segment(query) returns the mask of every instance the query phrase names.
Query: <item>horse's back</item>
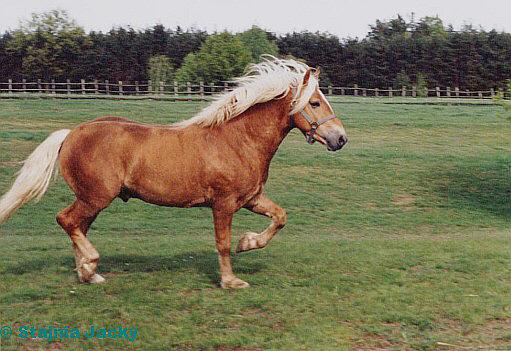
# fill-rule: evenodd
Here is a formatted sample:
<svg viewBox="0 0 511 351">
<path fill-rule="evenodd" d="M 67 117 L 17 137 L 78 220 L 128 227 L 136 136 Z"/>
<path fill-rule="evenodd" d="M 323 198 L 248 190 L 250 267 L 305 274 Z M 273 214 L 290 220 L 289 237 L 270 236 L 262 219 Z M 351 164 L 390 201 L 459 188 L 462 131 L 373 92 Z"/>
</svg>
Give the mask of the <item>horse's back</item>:
<svg viewBox="0 0 511 351">
<path fill-rule="evenodd" d="M 129 119 L 124 117 L 114 116 L 106 115 L 108 116 L 99 117 L 91 121 L 85 122 L 86 123 L 105 122 L 114 122 L 133 123 L 138 123 Z"/>
</svg>

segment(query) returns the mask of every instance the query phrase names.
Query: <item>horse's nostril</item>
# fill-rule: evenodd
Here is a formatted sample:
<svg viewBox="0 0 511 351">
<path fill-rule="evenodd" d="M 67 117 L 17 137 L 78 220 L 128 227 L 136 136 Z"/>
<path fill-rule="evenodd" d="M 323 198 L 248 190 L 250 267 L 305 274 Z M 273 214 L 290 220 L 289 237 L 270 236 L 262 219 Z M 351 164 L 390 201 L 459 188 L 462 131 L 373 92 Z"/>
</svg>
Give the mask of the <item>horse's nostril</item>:
<svg viewBox="0 0 511 351">
<path fill-rule="evenodd" d="M 343 135 L 341 136 L 340 136 L 339 140 L 339 144 L 341 145 L 345 145 L 348 141 L 347 137 Z"/>
</svg>

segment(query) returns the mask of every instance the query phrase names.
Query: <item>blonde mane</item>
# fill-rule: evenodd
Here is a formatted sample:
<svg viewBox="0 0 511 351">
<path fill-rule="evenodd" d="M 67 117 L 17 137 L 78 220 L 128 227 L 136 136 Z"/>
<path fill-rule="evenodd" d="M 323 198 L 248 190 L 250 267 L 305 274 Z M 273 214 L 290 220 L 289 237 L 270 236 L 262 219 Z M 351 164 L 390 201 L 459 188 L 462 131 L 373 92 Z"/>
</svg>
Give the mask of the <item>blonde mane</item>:
<svg viewBox="0 0 511 351">
<path fill-rule="evenodd" d="M 253 64 L 248 67 L 246 75 L 235 79 L 236 89 L 217 96 L 213 102 L 192 118 L 173 124 L 174 127 L 182 128 L 192 125 L 197 125 L 206 127 L 219 125 L 241 114 L 255 104 L 267 102 L 279 96 L 284 96 L 291 91 L 293 94 L 290 115 L 302 110 L 318 86 L 318 80 L 311 74 L 307 85 L 303 84 L 304 75 L 309 68 L 306 64 L 291 59 L 278 59 L 274 57 L 270 57 L 257 64 Z"/>
</svg>

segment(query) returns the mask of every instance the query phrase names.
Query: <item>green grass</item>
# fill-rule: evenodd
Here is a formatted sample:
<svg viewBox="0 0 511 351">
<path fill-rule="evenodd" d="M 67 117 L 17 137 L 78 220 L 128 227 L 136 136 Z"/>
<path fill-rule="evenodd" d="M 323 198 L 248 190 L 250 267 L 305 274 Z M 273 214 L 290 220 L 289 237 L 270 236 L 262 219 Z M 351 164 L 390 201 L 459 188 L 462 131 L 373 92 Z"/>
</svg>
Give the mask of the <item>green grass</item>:
<svg viewBox="0 0 511 351">
<path fill-rule="evenodd" d="M 339 153 L 329 153 L 320 145 L 308 146 L 299 132 L 293 131 L 275 156 L 266 188 L 269 196 L 289 211 L 289 223 L 264 250 L 251 252 L 234 257 L 234 271 L 252 287 L 242 291 L 219 290 L 211 215 L 209 209 L 173 209 L 157 207 L 135 200 L 125 204 L 118 200 L 98 217 L 89 235 L 101 255 L 100 271 L 107 279 L 107 284 L 96 286 L 78 284 L 73 270 L 74 260 L 69 239 L 55 222 L 55 214 L 73 200 L 72 194 L 60 178 L 40 203 L 25 206 L 0 228 L 0 325 L 68 325 L 86 330 L 90 324 L 113 327 L 123 325 L 139 327 L 139 336 L 134 343 L 109 340 L 89 340 L 53 342 L 13 339 L 1 342 L 1 349 L 33 349 L 250 350 L 451 349 L 466 347 L 473 349 L 511 349 L 511 123 L 500 117 L 500 106 L 396 105 L 373 102 L 363 103 L 334 103 L 334 107 L 345 123 L 351 142 Z M 202 105 L 198 103 L 155 101 L 31 100 L 1 100 L 0 105 L 0 193 L 6 192 L 20 163 L 49 133 L 105 114 L 125 116 L 146 123 L 167 123 L 193 115 Z M 246 230 L 262 230 L 269 221 L 245 210 L 236 215 L 234 226 L 235 240 Z"/>
</svg>

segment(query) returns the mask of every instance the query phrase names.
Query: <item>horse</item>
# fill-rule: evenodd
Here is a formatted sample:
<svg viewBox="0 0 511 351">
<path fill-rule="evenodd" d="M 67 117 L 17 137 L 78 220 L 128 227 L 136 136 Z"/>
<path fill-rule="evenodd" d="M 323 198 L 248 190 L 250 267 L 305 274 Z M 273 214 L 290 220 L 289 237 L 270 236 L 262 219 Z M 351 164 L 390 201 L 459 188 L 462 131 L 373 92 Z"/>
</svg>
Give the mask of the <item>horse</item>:
<svg viewBox="0 0 511 351">
<path fill-rule="evenodd" d="M 56 220 L 71 239 L 79 281 L 83 283 L 101 283 L 106 280 L 97 272 L 100 256 L 87 237 L 88 229 L 101 211 L 108 207 L 116 197 L 126 201 L 133 197 L 155 205 L 186 208 L 197 206 L 212 208 L 216 245 L 220 270 L 220 287 L 225 288 L 245 288 L 250 285 L 234 275 L 231 264 L 231 228 L 233 216 L 241 207 L 270 218 L 272 223 L 261 233 L 246 232 L 240 239 L 236 249 L 237 253 L 264 248 L 276 233 L 285 226 L 287 219 L 286 211 L 270 199 L 264 192 L 271 160 L 284 139 L 293 128 L 298 128 L 304 135 L 308 143 L 320 142 L 330 151 L 340 150 L 347 142 L 347 136 L 342 123 L 319 88 L 319 70 L 298 61 L 271 57 L 250 66 L 245 75 L 235 79 L 235 88 L 218 96 L 212 103 L 190 119 L 168 125 L 145 125 L 120 117 L 107 116 L 83 123 L 74 128 L 56 131 L 43 141 L 25 161 L 11 188 L 0 200 L 0 223 L 4 222 L 22 205 L 33 199 L 39 200 L 46 191 L 58 162 L 60 173 L 77 198 L 72 204 L 58 213 Z"/>
</svg>

